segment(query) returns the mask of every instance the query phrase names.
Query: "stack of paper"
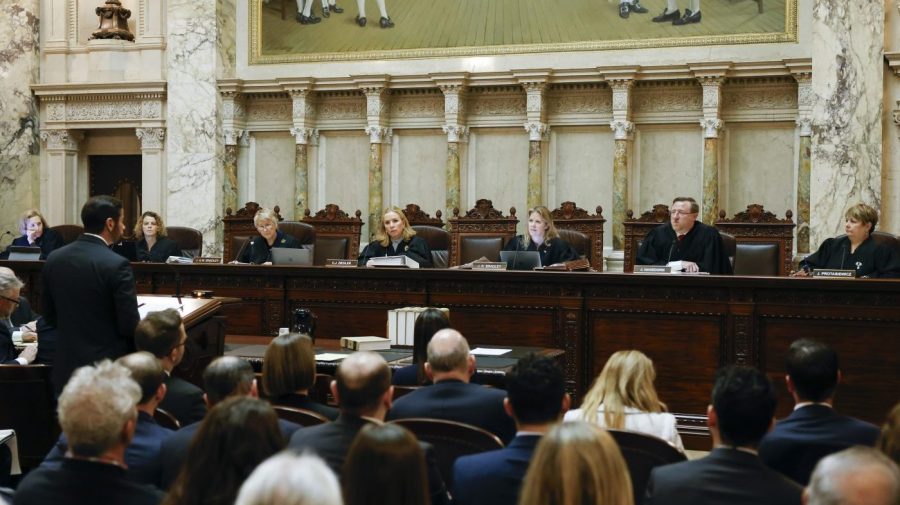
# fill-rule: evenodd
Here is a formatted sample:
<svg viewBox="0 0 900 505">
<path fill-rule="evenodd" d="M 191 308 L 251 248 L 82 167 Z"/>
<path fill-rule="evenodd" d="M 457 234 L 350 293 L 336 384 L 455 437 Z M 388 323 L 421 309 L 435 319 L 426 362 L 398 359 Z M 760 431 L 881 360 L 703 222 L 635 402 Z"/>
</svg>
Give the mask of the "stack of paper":
<svg viewBox="0 0 900 505">
<path fill-rule="evenodd" d="M 391 345 L 410 346 L 414 346 L 414 329 L 415 321 L 421 313 L 429 307 L 404 307 L 404 308 L 388 310 L 388 327 L 387 332 Z M 437 308 L 443 312 L 449 317 L 449 308 Z"/>
</svg>

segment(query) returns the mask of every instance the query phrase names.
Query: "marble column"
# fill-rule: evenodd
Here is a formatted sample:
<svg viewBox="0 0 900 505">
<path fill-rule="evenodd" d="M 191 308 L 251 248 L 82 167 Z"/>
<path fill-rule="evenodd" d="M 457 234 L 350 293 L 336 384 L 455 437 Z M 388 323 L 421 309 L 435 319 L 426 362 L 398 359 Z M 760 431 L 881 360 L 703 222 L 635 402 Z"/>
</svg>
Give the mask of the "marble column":
<svg viewBox="0 0 900 505">
<path fill-rule="evenodd" d="M 542 144 L 546 135 L 549 131 L 549 127 L 543 123 L 532 122 L 524 124 L 525 129 L 529 135 L 529 151 L 527 185 L 527 205 L 529 209 L 542 205 L 544 201 L 543 196 L 543 182 L 542 171 L 543 161 Z"/>
<path fill-rule="evenodd" d="M 40 137 L 46 144 L 46 171 L 41 174 L 42 184 L 46 186 L 46 200 L 42 206 L 45 217 L 49 223 L 64 224 L 80 223 L 80 216 L 76 211 L 76 193 L 79 143 L 83 140 L 83 133 L 79 131 L 58 129 L 40 131 Z"/>
<path fill-rule="evenodd" d="M 464 143 L 468 136 L 469 132 L 468 127 L 456 125 L 444 125 L 443 130 L 447 135 L 448 140 L 447 145 L 446 172 L 445 176 L 446 192 L 445 208 L 447 209 L 446 215 L 452 215 L 453 208 L 461 208 L 460 195 L 461 182 L 460 169 L 460 143 Z"/>
<path fill-rule="evenodd" d="M 309 140 L 315 131 L 311 128 L 292 128 L 290 131 L 295 140 L 295 156 L 294 163 L 295 183 L 294 206 L 294 216 L 295 220 L 301 219 L 306 209 L 309 208 L 309 171 L 308 164 L 309 154 L 308 146 Z"/>
<path fill-rule="evenodd" d="M 467 143 L 470 129 L 465 125 L 466 111 L 466 101 L 465 96 L 467 75 L 461 74 L 440 75 L 436 81 L 444 96 L 444 119 L 445 123 L 442 128 L 447 137 L 447 154 L 445 166 L 445 215 L 451 216 L 454 208 L 464 209 L 461 200 L 461 143 Z"/>
<path fill-rule="evenodd" d="M 613 120 L 610 125 L 614 133 L 613 189 L 613 250 L 624 250 L 624 222 L 627 209 L 628 195 L 628 155 L 634 123 L 627 121 L 619 121 Z"/>
<path fill-rule="evenodd" d="M 142 162 L 141 166 L 142 180 L 142 189 L 141 202 L 143 210 L 149 210 L 160 212 L 165 208 L 165 191 L 166 187 L 165 178 L 165 160 L 164 156 L 165 128 L 137 128 L 135 132 L 141 143 Z"/>
<path fill-rule="evenodd" d="M 813 72 L 812 79 L 813 102 L 812 113 L 810 208 L 810 242 L 814 245 L 841 232 L 844 212 L 848 207 L 860 202 L 871 205 L 877 209 L 881 208 L 882 151 L 883 69 L 885 2 L 878 0 L 847 2 L 843 0 L 813 0 L 813 9 L 811 51 Z"/>
<path fill-rule="evenodd" d="M 810 71 L 795 72 L 794 77 L 798 84 L 798 116 L 796 120 L 799 137 L 797 160 L 796 213 L 797 218 L 796 239 L 796 250 L 798 254 L 810 254 L 810 198 L 812 121 L 810 116 L 813 103 L 813 95 Z"/>
<path fill-rule="evenodd" d="M 367 127 L 366 132 L 370 138 L 369 170 L 368 174 L 369 194 L 368 222 L 369 226 L 369 235 L 372 236 L 383 211 L 383 173 L 382 142 L 389 129 L 381 127 Z"/>
<path fill-rule="evenodd" d="M 242 207 L 239 202 L 238 193 L 238 143 L 245 131 L 241 129 L 223 129 L 224 144 L 223 167 L 223 207 L 227 209 L 229 208 L 235 212 Z"/>
<path fill-rule="evenodd" d="M 42 208 L 51 225 L 62 224 L 66 221 L 51 220 L 41 193 L 38 155 L 40 147 L 37 103 L 30 89 L 31 84 L 37 83 L 39 78 L 39 26 L 40 4 L 39 0 L 22 0 L 14 2 L 0 2 L 0 38 L 4 46 L 0 55 L 0 73 L 3 77 L 3 84 L 0 88 L 0 166 L 2 170 L 0 177 L 0 232 L 9 230 L 18 236 L 18 218 L 24 210 L 33 207 Z"/>
<path fill-rule="evenodd" d="M 719 184 L 718 131 L 724 126 L 720 119 L 705 119 L 700 122 L 704 133 L 703 170 L 702 206 L 701 210 L 702 222 L 712 225 L 718 217 L 719 203 Z"/>
</svg>

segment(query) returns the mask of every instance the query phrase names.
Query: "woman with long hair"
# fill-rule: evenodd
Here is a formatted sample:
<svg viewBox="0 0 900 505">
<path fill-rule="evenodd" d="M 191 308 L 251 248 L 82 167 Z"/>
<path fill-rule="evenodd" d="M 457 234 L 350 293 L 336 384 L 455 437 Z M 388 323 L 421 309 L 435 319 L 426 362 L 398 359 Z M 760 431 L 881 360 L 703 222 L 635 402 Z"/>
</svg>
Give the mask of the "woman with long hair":
<svg viewBox="0 0 900 505">
<path fill-rule="evenodd" d="M 504 247 L 504 251 L 537 251 L 540 255 L 541 265 L 546 266 L 557 263 L 578 259 L 579 255 L 571 245 L 560 237 L 554 224 L 550 210 L 546 207 L 539 206 L 529 210 L 527 233 L 514 237 Z"/>
<path fill-rule="evenodd" d="M 424 454 L 415 436 L 405 428 L 395 424 L 368 425 L 357 436 L 350 449 L 342 471 L 343 492 L 346 505 L 426 505 L 430 504 Z"/>
<path fill-rule="evenodd" d="M 416 237 L 416 231 L 410 226 L 405 214 L 399 207 L 389 207 L 384 210 L 381 219 L 374 232 L 374 240 L 368 244 L 358 258 L 358 266 L 367 266 L 368 261 L 375 257 L 390 256 L 405 256 L 417 262 L 420 267 L 429 268 L 433 266 L 431 252 L 426 241 L 420 237 Z"/>
<path fill-rule="evenodd" d="M 262 384 L 264 393 L 271 404 L 309 410 L 316 412 L 332 420 L 336 419 L 339 413 L 337 409 L 312 400 L 308 393 L 315 383 L 316 366 L 314 345 L 310 337 L 300 333 L 287 333 L 275 337 L 266 349 L 262 373 Z"/>
<path fill-rule="evenodd" d="M 424 371 L 424 364 L 427 359 L 427 346 L 433 336 L 437 331 L 450 327 L 450 319 L 444 311 L 434 308 L 427 308 L 417 318 L 414 325 L 414 336 L 413 359 L 412 364 L 395 370 L 392 376 L 393 385 L 414 386 L 424 385 L 429 382 Z"/>
<path fill-rule="evenodd" d="M 140 220 L 134 227 L 134 237 L 136 241 L 136 261 L 161 263 L 166 261 L 169 256 L 182 256 L 182 252 L 175 241 L 167 237 L 166 227 L 161 216 L 155 212 L 145 211 L 142 215 Z"/>
</svg>

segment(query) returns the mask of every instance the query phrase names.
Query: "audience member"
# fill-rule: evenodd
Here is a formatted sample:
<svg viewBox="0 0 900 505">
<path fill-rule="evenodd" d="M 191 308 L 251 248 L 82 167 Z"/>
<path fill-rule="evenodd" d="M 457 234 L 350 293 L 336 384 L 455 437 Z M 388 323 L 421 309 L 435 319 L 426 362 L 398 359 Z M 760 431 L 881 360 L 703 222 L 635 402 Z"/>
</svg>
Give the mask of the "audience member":
<svg viewBox="0 0 900 505">
<path fill-rule="evenodd" d="M 179 474 L 172 486 L 163 505 L 232 505 L 237 497 L 238 490 L 257 465 L 284 448 L 285 441 L 278 424 L 278 418 L 268 403 L 257 398 L 241 397 L 227 398 L 214 406 L 202 423 L 188 451 L 187 456 Z"/>
<path fill-rule="evenodd" d="M 254 470 L 241 488 L 234 505 L 342 505 L 341 492 L 337 479 L 334 474 L 320 458 L 311 454 L 297 455 L 290 451 L 284 451 L 264 461 Z"/>
<path fill-rule="evenodd" d="M 187 336 L 180 313 L 175 309 L 171 308 L 149 313 L 137 326 L 135 333 L 135 342 L 137 349 L 151 353 L 159 360 L 165 371 L 167 394 L 159 407 L 171 414 L 184 426 L 202 420 L 206 413 L 206 407 L 203 397 L 203 391 L 195 385 L 173 374 L 173 370 L 180 364 L 185 354 Z"/>
<path fill-rule="evenodd" d="M 830 455 L 822 459 L 816 466 L 811 476 L 809 485 L 803 497 L 803 505 L 895 505 L 900 502 L 900 471 L 895 463 L 879 452 L 869 447 L 856 446 Z"/>
<path fill-rule="evenodd" d="M 504 410 L 516 422 L 517 436 L 503 449 L 461 457 L 455 463 L 453 469 L 453 497 L 455 505 L 517 505 L 520 488 L 537 445 L 543 435 L 547 433 L 569 407 L 570 398 L 565 392 L 565 380 L 563 371 L 554 359 L 544 356 L 529 355 L 518 362 L 506 376 L 507 397 L 504 401 Z"/>
<path fill-rule="evenodd" d="M 539 444 L 524 480 L 519 505 L 630 505 L 634 503 L 628 469 L 616 442 L 610 435 L 595 425 L 578 421 L 558 424 L 545 435 Z"/>
<path fill-rule="evenodd" d="M 722 504 L 727 503 L 733 505 L 766 503 L 771 505 L 799 503 L 802 489 L 798 484 L 764 465 L 755 451 L 760 441 L 773 424 L 776 401 L 774 389 L 764 374 L 753 368 L 729 366 L 717 372 L 712 394 L 712 403 L 708 408 L 707 415 L 714 448 L 707 456 L 700 459 L 658 467 L 651 472 L 644 504 L 689 505 Z"/>
<path fill-rule="evenodd" d="M 427 308 L 417 318 L 414 327 L 413 363 L 393 371 L 392 380 L 393 385 L 414 386 L 424 385 L 428 383 L 428 378 L 424 369 L 424 365 L 427 359 L 427 346 L 433 336 L 437 331 L 450 327 L 450 320 L 445 312 L 436 308 Z"/>
<path fill-rule="evenodd" d="M 343 470 L 343 494 L 346 505 L 422 505 L 428 503 L 428 487 L 424 454 L 415 436 L 406 429 L 398 425 L 390 424 L 377 425 L 371 424 L 362 429 L 351 446 Z"/>
<path fill-rule="evenodd" d="M 166 395 L 166 387 L 163 382 L 165 376 L 161 365 L 150 353 L 138 352 L 119 358 L 116 362 L 130 371 L 131 377 L 141 389 L 141 397 L 137 405 L 138 416 L 134 435 L 125 452 L 124 458 L 127 465 L 127 475 L 131 481 L 161 487 L 162 462 L 160 456 L 161 443 L 171 435 L 172 431 L 157 424 L 153 416 L 154 412 L 160 401 Z M 64 433 L 45 459 L 41 466 L 59 468 L 68 449 L 68 442 Z"/>
<path fill-rule="evenodd" d="M 38 350 L 36 344 L 29 345 L 20 353 L 16 351 L 13 339 L 14 328 L 10 320 L 11 315 L 19 303 L 20 293 L 23 283 L 9 269 L 5 269 L 0 272 L 0 364 L 27 365 L 35 360 Z"/>
<path fill-rule="evenodd" d="M 778 422 L 773 431 L 764 437 L 759 447 L 759 454 L 765 464 L 805 486 L 817 462 L 824 456 L 855 445 L 874 446 L 879 434 L 878 427 L 838 413 L 833 408 L 835 391 L 841 379 L 837 353 L 823 343 L 805 339 L 791 343 L 786 360 L 786 383 L 795 403 L 794 411 L 786 418 Z"/>
<path fill-rule="evenodd" d="M 504 412 L 503 403 L 505 394 L 502 390 L 484 387 L 469 382 L 476 369 L 476 358 L 470 354 L 467 341 L 457 330 L 445 329 L 437 332 L 427 347 L 426 375 L 433 381 L 433 385 L 418 389 L 398 399 L 387 415 L 389 420 L 417 417 L 424 417 L 450 420 L 474 425 L 497 435 L 507 444 L 511 441 L 516 431 L 514 421 Z"/>
<path fill-rule="evenodd" d="M 900 402 L 892 408 L 882 428 L 880 436 L 877 444 L 877 448 L 896 463 L 900 464 Z"/>
<path fill-rule="evenodd" d="M 60 392 L 75 368 L 106 358 L 114 359 L 134 351 L 134 331 L 139 320 L 133 272 L 129 261 L 108 248 L 120 239 L 125 229 L 122 201 L 109 196 L 96 196 L 89 199 L 82 208 L 81 215 L 85 233 L 76 240 L 51 254 L 41 271 L 44 316 L 49 324 L 60 330 L 52 376 L 55 390 Z"/>
<path fill-rule="evenodd" d="M 635 431 L 661 438 L 683 451 L 683 443 L 677 430 L 675 416 L 666 412 L 666 405 L 659 400 L 654 385 L 656 374 L 652 361 L 640 351 L 633 350 L 615 352 L 608 360 L 594 384 L 585 397 L 580 409 L 569 411 L 565 416 L 566 421 L 578 419 L 597 424 L 602 427 Z"/>
<path fill-rule="evenodd" d="M 57 409 L 60 425 L 69 443 L 69 451 L 59 468 L 38 468 L 30 472 L 19 485 L 14 498 L 16 505 L 118 504 L 141 505 L 157 505 L 163 497 L 162 493 L 151 486 L 135 483 L 126 477 L 125 452 L 135 432 L 137 419 L 136 406 L 141 396 L 141 389 L 130 376 L 130 371 L 121 365 L 105 360 L 94 366 L 86 366 L 76 370 L 60 395 Z"/>
<path fill-rule="evenodd" d="M 308 335 L 297 333 L 290 333 L 277 336 L 267 347 L 262 372 L 263 391 L 271 404 L 309 410 L 320 414 L 334 421 L 338 415 L 338 409 L 312 400 L 309 395 L 309 391 L 315 385 L 316 368 L 314 344 Z"/>
</svg>

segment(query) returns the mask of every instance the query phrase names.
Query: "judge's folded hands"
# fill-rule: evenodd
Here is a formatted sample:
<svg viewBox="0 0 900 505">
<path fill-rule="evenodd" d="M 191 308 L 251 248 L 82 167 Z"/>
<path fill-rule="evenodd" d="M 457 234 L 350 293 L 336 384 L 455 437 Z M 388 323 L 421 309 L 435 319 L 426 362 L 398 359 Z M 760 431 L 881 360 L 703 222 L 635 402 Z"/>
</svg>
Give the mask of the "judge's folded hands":
<svg viewBox="0 0 900 505">
<path fill-rule="evenodd" d="M 36 358 L 38 349 L 38 345 L 35 343 L 29 344 L 24 347 L 23 351 L 19 354 L 18 359 L 23 359 L 26 363 L 23 364 L 30 364 L 34 362 Z"/>
</svg>

